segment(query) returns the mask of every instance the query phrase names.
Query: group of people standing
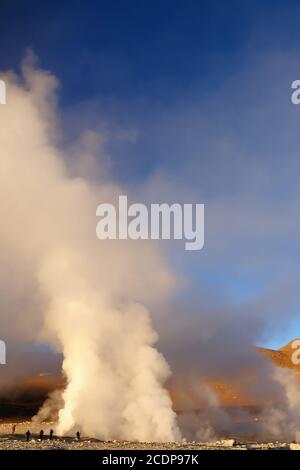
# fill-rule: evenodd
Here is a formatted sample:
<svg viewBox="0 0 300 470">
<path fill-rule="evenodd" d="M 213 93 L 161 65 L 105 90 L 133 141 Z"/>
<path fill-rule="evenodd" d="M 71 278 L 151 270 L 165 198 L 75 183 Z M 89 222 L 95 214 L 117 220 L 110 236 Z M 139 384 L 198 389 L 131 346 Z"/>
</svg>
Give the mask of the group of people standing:
<svg viewBox="0 0 300 470">
<path fill-rule="evenodd" d="M 29 429 L 28 429 L 25 434 L 26 443 L 27 442 L 29 442 L 31 435 L 31 433 Z M 39 436 L 40 441 L 43 441 L 45 436 L 44 435 L 44 431 L 45 430 L 41 429 L 39 435 Z M 54 436 L 54 432 L 53 429 L 50 429 L 49 436 L 49 440 L 53 440 Z M 76 432 L 76 437 L 79 442 L 81 436 L 79 431 Z M 14 424 L 12 427 L 12 434 L 15 434 L 16 429 L 16 425 Z"/>
<path fill-rule="evenodd" d="M 29 442 L 31 435 L 31 433 L 29 429 L 28 429 L 25 434 L 26 442 Z M 43 441 L 44 437 L 44 432 L 42 429 L 39 434 L 40 441 Z M 53 436 L 54 432 L 53 429 L 51 429 L 49 435 L 49 439 L 52 440 L 53 440 Z"/>
</svg>

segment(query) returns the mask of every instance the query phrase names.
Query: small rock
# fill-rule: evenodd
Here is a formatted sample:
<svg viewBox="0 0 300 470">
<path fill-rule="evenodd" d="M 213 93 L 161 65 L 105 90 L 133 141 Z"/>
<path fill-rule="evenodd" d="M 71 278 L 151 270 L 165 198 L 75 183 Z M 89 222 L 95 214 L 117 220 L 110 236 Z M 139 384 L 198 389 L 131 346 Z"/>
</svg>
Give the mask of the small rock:
<svg viewBox="0 0 300 470">
<path fill-rule="evenodd" d="M 236 443 L 237 442 L 233 439 L 225 439 L 220 441 L 220 445 L 227 447 L 233 447 Z"/>
<path fill-rule="evenodd" d="M 298 443 L 291 443 L 289 446 L 290 450 L 300 450 L 300 444 Z"/>
</svg>

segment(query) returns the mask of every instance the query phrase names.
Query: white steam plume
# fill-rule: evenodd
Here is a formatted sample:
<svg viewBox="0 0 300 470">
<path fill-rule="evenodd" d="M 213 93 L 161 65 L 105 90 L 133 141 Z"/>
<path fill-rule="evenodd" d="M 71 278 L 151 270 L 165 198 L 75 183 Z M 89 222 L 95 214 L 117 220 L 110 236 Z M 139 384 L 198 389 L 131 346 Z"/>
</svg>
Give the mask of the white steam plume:
<svg viewBox="0 0 300 470">
<path fill-rule="evenodd" d="M 147 304 L 165 299 L 174 283 L 174 277 L 165 264 L 156 246 L 147 242 L 112 241 L 102 242 L 96 239 L 95 230 L 96 225 L 95 210 L 99 202 L 115 202 L 123 190 L 107 180 L 99 186 L 82 178 L 72 178 L 68 172 L 65 155 L 57 148 L 58 135 L 55 114 L 55 97 L 56 79 L 49 74 L 39 71 L 27 61 L 23 65 L 21 80 L 11 74 L 4 75 L 7 85 L 7 105 L 0 108 L 0 213 L 1 221 L 0 244 L 0 280 L 5 291 L 0 305 L 3 339 L 45 340 L 64 356 L 63 369 L 67 379 L 67 386 L 63 394 L 63 408 L 59 411 L 58 434 L 65 434 L 79 428 L 83 434 L 102 438 L 122 438 L 140 440 L 168 441 L 180 438 L 170 398 L 163 384 L 171 372 L 163 357 L 155 348 L 157 336 L 151 325 Z"/>
</svg>

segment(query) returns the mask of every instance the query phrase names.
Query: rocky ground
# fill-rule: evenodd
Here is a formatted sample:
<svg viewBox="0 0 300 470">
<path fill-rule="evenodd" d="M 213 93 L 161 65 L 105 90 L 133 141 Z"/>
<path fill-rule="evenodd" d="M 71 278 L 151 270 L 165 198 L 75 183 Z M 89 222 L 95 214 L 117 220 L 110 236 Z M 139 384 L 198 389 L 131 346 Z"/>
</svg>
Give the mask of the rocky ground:
<svg viewBox="0 0 300 470">
<path fill-rule="evenodd" d="M 14 435 L 12 435 L 12 423 L 0 423 L 0 450 L 99 450 L 201 450 L 280 450 L 300 450 L 300 444 L 294 444 L 275 442 L 264 443 L 254 442 L 245 442 L 229 439 L 205 443 L 193 442 L 158 443 L 150 442 L 140 443 L 124 441 L 101 441 L 82 437 L 79 443 L 73 436 L 62 438 L 54 438 L 51 442 L 49 439 L 50 428 L 54 428 L 54 423 L 47 423 L 39 424 L 28 421 L 16 423 L 16 430 Z M 26 443 L 24 435 L 28 428 L 31 433 L 31 440 Z M 42 443 L 39 439 L 39 434 L 40 428 L 44 430 L 45 437 Z"/>
</svg>

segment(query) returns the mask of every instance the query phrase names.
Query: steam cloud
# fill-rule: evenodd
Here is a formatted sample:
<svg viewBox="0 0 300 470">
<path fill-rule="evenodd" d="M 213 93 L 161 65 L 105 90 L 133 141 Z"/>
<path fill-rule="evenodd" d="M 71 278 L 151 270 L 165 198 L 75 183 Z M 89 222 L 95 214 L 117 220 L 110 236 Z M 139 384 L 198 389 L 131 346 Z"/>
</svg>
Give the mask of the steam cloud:
<svg viewBox="0 0 300 470">
<path fill-rule="evenodd" d="M 148 243 L 116 242 L 99 243 L 95 234 L 95 209 L 100 202 L 115 202 L 122 190 L 107 179 L 99 186 L 79 177 L 71 177 L 66 163 L 67 157 L 59 149 L 54 93 L 57 85 L 54 77 L 33 67 L 31 56 L 23 62 L 21 79 L 10 73 L 4 76 L 8 90 L 7 105 L 0 109 L 0 162 L 1 222 L 0 247 L 1 267 L 0 278 L 4 293 L 1 303 L 2 336 L 6 341 L 10 338 L 48 342 L 57 351 L 63 354 L 63 370 L 68 381 L 62 396 L 63 405 L 59 412 L 57 431 L 61 435 L 79 428 L 85 434 L 106 439 L 111 438 L 168 441 L 180 438 L 170 398 L 163 384 L 171 373 L 164 358 L 155 348 L 157 336 L 152 326 L 146 305 L 152 298 L 165 299 L 174 282 L 174 277 L 165 264 L 157 248 Z"/>
<path fill-rule="evenodd" d="M 7 104 L 0 109 L 0 206 L 1 228 L 0 235 L 1 337 L 8 342 L 8 352 L 22 342 L 46 343 L 63 356 L 63 369 L 67 382 L 65 390 L 52 392 L 35 419 L 58 418 L 57 434 L 65 434 L 80 429 L 83 434 L 104 439 L 128 439 L 146 441 L 168 441 L 182 438 L 205 440 L 214 438 L 223 433 L 266 435 L 277 438 L 298 439 L 300 422 L 299 385 L 292 373 L 278 370 L 253 352 L 253 345 L 261 328 L 257 314 L 243 317 L 243 326 L 235 312 L 203 312 L 195 319 L 187 321 L 173 312 L 157 322 L 164 337 L 163 348 L 176 374 L 175 387 L 184 397 L 180 415 L 177 420 L 165 383 L 171 377 L 168 363 L 155 347 L 158 339 L 149 315 L 149 305 L 165 303 L 177 282 L 176 278 L 167 266 L 158 246 L 148 241 L 98 241 L 95 234 L 97 205 L 102 202 L 117 203 L 120 194 L 129 193 L 109 179 L 105 151 L 96 162 L 92 150 L 97 137 L 89 132 L 84 135 L 80 145 L 74 146 L 71 153 L 63 151 L 55 100 L 55 93 L 58 83 L 52 75 L 37 69 L 29 56 L 23 63 L 21 79 L 10 72 L 2 76 L 7 85 Z M 264 404 L 258 421 L 254 421 L 248 409 L 237 410 L 238 416 L 234 416 L 220 406 L 217 396 L 205 381 L 223 374 L 240 378 L 240 387 Z M 15 359 L 15 373 L 35 370 L 33 365 L 23 360 L 20 366 Z M 242 377 L 241 371 L 254 371 L 254 382 Z M 195 414 L 195 403 L 203 406 Z M 35 361 L 35 367 L 39 370 L 39 361 Z"/>
</svg>

